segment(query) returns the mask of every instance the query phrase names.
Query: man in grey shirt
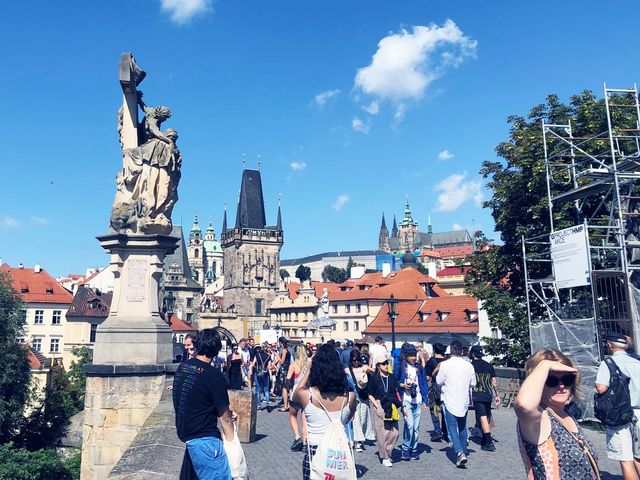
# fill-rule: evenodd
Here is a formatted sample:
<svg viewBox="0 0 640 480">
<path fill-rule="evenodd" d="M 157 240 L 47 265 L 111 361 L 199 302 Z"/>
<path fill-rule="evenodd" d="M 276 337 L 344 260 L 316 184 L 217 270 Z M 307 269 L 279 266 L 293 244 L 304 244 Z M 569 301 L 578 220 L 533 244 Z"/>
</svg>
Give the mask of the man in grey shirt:
<svg viewBox="0 0 640 480">
<path fill-rule="evenodd" d="M 620 334 L 612 334 L 605 337 L 608 347 L 612 353 L 611 357 L 621 372 L 630 379 L 629 388 L 631 404 L 634 410 L 635 417 L 633 422 L 619 427 L 607 427 L 607 454 L 608 458 L 619 461 L 621 466 L 624 480 L 638 480 L 640 473 L 640 361 L 627 354 L 627 336 Z M 610 371 L 604 360 L 600 365 L 595 382 L 596 391 L 601 394 L 608 390 L 610 382 Z"/>
</svg>

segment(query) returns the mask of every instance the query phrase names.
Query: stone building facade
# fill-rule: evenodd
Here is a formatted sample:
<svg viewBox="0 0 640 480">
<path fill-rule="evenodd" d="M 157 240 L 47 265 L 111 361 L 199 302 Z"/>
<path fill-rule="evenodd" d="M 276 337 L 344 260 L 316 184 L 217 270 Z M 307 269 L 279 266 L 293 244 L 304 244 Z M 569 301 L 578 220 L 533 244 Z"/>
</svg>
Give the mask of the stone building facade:
<svg viewBox="0 0 640 480">
<path fill-rule="evenodd" d="M 260 170 L 245 169 L 243 173 L 235 225 L 231 228 L 227 228 L 227 219 L 225 210 L 221 240 L 223 252 L 224 276 L 224 310 L 237 312 L 238 316 L 244 318 L 253 330 L 269 319 L 268 310 L 278 289 L 280 261 L 280 251 L 283 244 L 283 233 L 280 206 L 278 210 L 276 225 L 267 225 L 266 220 Z"/>
<path fill-rule="evenodd" d="M 223 253 L 220 244 L 216 239 L 215 231 L 210 221 L 203 238 L 196 214 L 194 223 L 189 235 L 188 260 L 194 280 L 204 287 L 208 286 L 214 282 L 222 275 L 223 267 Z"/>
</svg>

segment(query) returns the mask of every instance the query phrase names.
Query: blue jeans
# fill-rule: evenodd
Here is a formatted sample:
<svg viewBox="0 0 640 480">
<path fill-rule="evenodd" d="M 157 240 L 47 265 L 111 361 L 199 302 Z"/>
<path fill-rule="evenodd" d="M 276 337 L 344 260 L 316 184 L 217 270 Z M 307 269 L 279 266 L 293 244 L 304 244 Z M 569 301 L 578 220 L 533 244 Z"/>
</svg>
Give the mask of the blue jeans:
<svg viewBox="0 0 640 480">
<path fill-rule="evenodd" d="M 404 419 L 403 433 L 402 452 L 417 453 L 418 438 L 421 413 L 421 403 L 412 403 L 405 400 L 402 405 L 406 409 L 407 415 Z"/>
<path fill-rule="evenodd" d="M 261 396 L 264 395 L 266 403 L 270 403 L 270 380 L 268 374 L 261 380 L 259 376 L 255 374 L 255 382 L 257 397 L 257 401 L 258 407 L 261 403 Z"/>
<path fill-rule="evenodd" d="M 210 436 L 190 440 L 186 442 L 187 447 L 192 464 L 199 480 L 232 480 L 231 472 L 226 454 L 223 447 L 222 441 L 216 437 Z"/>
<path fill-rule="evenodd" d="M 443 405 L 443 410 L 449 438 L 457 455 L 462 452 L 466 453 L 468 437 L 467 424 L 467 413 L 462 417 L 458 417 L 449 412 L 446 408 L 446 405 Z"/>
</svg>

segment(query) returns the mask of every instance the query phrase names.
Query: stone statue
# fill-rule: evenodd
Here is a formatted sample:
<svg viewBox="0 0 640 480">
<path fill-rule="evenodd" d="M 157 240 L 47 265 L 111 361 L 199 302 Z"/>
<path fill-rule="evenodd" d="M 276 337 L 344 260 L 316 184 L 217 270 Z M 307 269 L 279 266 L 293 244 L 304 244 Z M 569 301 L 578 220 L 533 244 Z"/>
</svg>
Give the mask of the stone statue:
<svg viewBox="0 0 640 480">
<path fill-rule="evenodd" d="M 328 289 L 324 287 L 322 296 L 318 302 L 318 307 L 316 316 L 308 325 L 309 328 L 331 328 L 336 324 L 335 320 L 331 319 L 329 316 L 329 296 Z"/>
<path fill-rule="evenodd" d="M 118 113 L 118 129 L 123 159 L 123 167 L 116 177 L 117 190 L 112 209 L 110 222 L 112 231 L 128 234 L 169 234 L 172 228 L 171 213 L 178 198 L 177 189 L 180 178 L 182 158 L 176 143 L 178 138 L 177 132 L 171 128 L 161 131 L 161 124 L 172 116 L 170 109 L 164 106 L 149 107 L 142 101 L 143 93 L 136 88 L 146 75 L 137 65 L 132 54 L 124 53 L 120 61 L 120 80 L 124 95 L 123 104 Z M 137 119 L 139 107 L 146 114 L 139 124 Z"/>
</svg>

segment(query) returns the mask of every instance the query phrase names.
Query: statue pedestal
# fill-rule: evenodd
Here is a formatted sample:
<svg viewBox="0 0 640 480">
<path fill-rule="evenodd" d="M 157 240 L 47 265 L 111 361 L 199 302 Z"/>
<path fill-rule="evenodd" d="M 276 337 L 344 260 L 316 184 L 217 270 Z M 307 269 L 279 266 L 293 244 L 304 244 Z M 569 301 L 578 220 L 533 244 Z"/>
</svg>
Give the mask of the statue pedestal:
<svg viewBox="0 0 640 480">
<path fill-rule="evenodd" d="M 256 393 L 246 390 L 229 390 L 228 392 L 230 403 L 230 409 L 234 412 L 238 414 L 237 426 L 237 430 L 239 441 L 243 443 L 251 443 L 255 441 L 257 417 L 257 412 Z"/>
<path fill-rule="evenodd" d="M 160 316 L 158 295 L 163 269 L 164 257 L 175 250 L 179 239 L 164 235 L 134 235 L 114 234 L 98 237 L 101 246 L 111 254 L 110 266 L 114 274 L 114 291 L 109 317 L 98 327 L 93 360 L 94 365 L 144 365 L 167 364 L 172 362 L 172 334 L 171 329 Z"/>
</svg>

